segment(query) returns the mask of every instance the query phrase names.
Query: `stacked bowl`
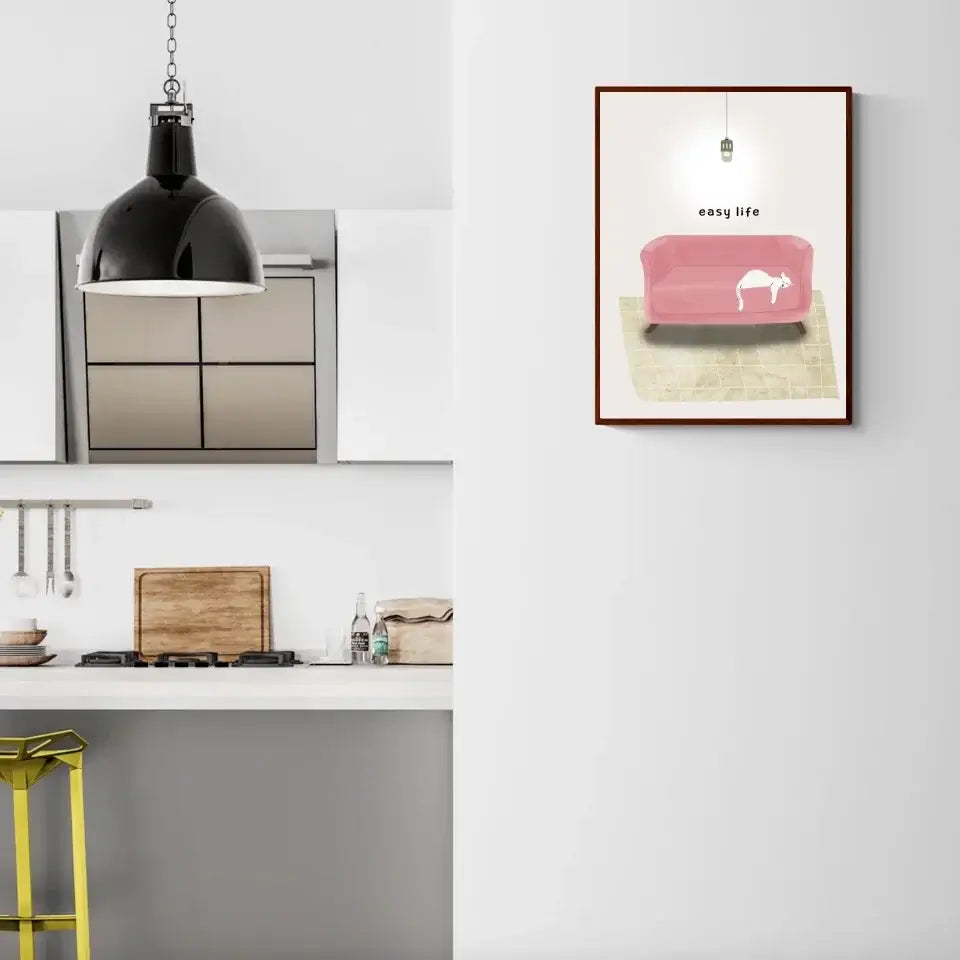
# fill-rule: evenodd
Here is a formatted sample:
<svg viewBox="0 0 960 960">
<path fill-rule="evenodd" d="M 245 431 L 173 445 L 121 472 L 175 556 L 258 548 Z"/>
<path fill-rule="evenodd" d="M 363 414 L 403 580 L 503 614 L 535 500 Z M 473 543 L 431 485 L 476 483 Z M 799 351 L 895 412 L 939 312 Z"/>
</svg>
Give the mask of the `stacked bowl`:
<svg viewBox="0 0 960 960">
<path fill-rule="evenodd" d="M 28 619 L 4 622 L 0 631 L 0 667 L 17 666 L 39 666 L 52 660 L 57 654 L 48 654 L 42 644 L 47 634 L 46 630 L 37 629 L 36 620 Z"/>
</svg>

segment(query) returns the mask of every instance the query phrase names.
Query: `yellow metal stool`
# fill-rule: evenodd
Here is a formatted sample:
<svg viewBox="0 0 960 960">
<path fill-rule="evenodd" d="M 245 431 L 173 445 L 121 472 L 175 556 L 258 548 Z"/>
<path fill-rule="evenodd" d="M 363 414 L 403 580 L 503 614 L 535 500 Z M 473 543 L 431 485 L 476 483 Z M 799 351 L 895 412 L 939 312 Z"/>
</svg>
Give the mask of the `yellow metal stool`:
<svg viewBox="0 0 960 960">
<path fill-rule="evenodd" d="M 0 778 L 10 784 L 13 790 L 17 900 L 17 915 L 0 915 L 0 931 L 19 933 L 19 960 L 34 960 L 34 936 L 37 932 L 75 930 L 78 960 L 90 960 L 89 926 L 82 774 L 82 756 L 87 744 L 75 731 L 69 730 L 25 738 L 0 738 Z M 28 803 L 27 792 L 36 782 L 61 765 L 69 766 L 69 775 L 75 906 L 75 913 L 59 915 L 33 915 L 30 861 Z"/>
</svg>

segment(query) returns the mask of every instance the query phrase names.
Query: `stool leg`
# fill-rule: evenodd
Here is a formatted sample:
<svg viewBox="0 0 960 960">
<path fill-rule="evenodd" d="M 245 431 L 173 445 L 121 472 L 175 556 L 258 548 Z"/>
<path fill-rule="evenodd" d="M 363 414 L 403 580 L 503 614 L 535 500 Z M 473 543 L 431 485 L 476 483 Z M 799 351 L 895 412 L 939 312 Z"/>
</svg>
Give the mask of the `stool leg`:
<svg viewBox="0 0 960 960">
<path fill-rule="evenodd" d="M 25 772 L 18 772 L 14 774 L 13 791 L 13 804 L 18 915 L 22 918 L 33 916 L 31 873 L 27 780 Z M 21 919 L 19 925 L 19 960 L 34 960 L 34 934 L 33 921 Z"/>
<path fill-rule="evenodd" d="M 72 837 L 76 930 L 77 960 L 90 960 L 89 906 L 88 901 L 84 810 L 82 768 L 82 760 L 78 757 L 78 764 L 69 770 L 71 814 L 71 833 Z"/>
</svg>

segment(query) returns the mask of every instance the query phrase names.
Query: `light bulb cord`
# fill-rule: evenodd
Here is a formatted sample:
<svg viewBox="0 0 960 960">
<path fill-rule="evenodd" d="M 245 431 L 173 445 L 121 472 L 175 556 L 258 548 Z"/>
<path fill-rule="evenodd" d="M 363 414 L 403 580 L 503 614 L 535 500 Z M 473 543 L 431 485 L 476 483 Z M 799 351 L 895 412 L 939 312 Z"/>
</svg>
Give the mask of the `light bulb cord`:
<svg viewBox="0 0 960 960">
<path fill-rule="evenodd" d="M 725 139 L 728 138 L 728 101 L 729 95 L 726 91 L 724 95 L 725 97 Z"/>
</svg>

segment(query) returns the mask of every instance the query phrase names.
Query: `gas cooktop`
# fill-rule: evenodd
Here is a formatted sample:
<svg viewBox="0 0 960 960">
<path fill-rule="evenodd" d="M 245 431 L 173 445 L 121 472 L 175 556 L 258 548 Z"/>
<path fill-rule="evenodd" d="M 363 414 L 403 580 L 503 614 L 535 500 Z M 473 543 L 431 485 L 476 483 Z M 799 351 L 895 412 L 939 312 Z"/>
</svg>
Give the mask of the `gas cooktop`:
<svg viewBox="0 0 960 960">
<path fill-rule="evenodd" d="M 287 667 L 302 663 L 292 651 L 253 651 L 242 653 L 233 661 L 220 660 L 217 652 L 207 651 L 193 652 L 189 651 L 160 653 L 153 661 L 145 660 L 137 650 L 97 651 L 81 655 L 77 667 L 190 668 L 264 667 Z"/>
</svg>

